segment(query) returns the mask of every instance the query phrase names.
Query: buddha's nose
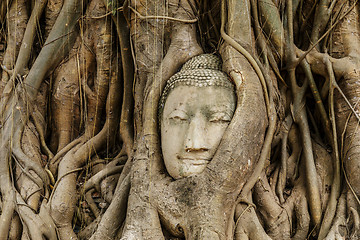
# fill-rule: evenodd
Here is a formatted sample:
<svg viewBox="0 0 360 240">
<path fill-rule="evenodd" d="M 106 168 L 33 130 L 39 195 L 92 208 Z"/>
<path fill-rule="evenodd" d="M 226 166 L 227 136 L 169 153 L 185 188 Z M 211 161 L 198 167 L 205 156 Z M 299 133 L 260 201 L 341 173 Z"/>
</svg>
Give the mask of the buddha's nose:
<svg viewBox="0 0 360 240">
<path fill-rule="evenodd" d="M 185 142 L 185 150 L 186 152 L 199 151 L 208 151 L 209 147 L 207 141 L 206 124 L 206 120 L 202 117 L 195 116 L 190 122 L 189 124 L 189 128 L 187 130 Z"/>
</svg>

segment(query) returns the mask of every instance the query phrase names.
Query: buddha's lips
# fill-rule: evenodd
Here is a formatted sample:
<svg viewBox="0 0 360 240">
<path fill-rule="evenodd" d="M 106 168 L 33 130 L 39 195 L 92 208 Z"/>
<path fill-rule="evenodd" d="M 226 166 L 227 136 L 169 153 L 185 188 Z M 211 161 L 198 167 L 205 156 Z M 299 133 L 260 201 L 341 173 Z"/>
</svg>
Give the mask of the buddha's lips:
<svg viewBox="0 0 360 240">
<path fill-rule="evenodd" d="M 196 165 L 204 165 L 209 163 L 211 161 L 207 159 L 201 159 L 185 158 L 180 158 L 181 161 L 187 164 Z"/>
</svg>

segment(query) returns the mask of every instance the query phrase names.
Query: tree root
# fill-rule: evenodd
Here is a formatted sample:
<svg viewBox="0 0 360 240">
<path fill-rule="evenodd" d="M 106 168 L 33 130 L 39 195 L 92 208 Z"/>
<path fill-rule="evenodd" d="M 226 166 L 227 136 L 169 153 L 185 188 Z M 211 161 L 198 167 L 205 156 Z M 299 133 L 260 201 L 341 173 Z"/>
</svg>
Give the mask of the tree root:
<svg viewBox="0 0 360 240">
<path fill-rule="evenodd" d="M 20 49 L 19 48 L 19 53 L 17 57 L 16 63 L 14 67 L 12 76 L 11 77 L 13 80 L 19 73 L 21 77 L 22 76 L 25 75 L 26 71 L 25 70 L 29 61 L 31 52 L 35 37 L 37 24 L 47 3 L 47 0 L 39 0 L 41 1 L 36 1 L 36 3 L 34 7 L 26 27 Z"/>
<path fill-rule="evenodd" d="M 8 41 L 7 46 L 4 57 L 4 60 L 2 64 L 6 69 L 11 70 L 13 69 L 19 52 L 20 46 L 20 42 L 22 41 L 26 27 L 26 23 L 29 17 L 27 12 L 26 1 L 22 0 L 5 7 L 9 9 L 7 14 L 8 32 Z M 1 85 L 2 85 L 0 89 L 2 94 L 3 88 L 10 78 L 9 74 L 2 74 Z M 10 1 L 3 1 L 2 5 L 10 3 Z"/>
<path fill-rule="evenodd" d="M 115 192 L 113 199 L 110 205 L 102 217 L 98 225 L 96 232 L 92 236 L 89 240 L 113 239 L 124 220 L 125 219 L 128 201 L 128 195 L 130 191 L 130 175 L 127 175 L 121 183 L 119 181 L 118 185 L 120 185 Z"/>
<path fill-rule="evenodd" d="M 6 148 L 2 147 L 0 152 L 1 152 L 0 156 L 2 160 L 1 159 L 2 170 L 0 170 L 0 181 L 1 185 L 0 188 L 2 195 L 3 202 L 2 206 L 2 210 L 0 218 L 1 223 L 0 226 L 0 240 L 6 240 L 8 236 L 10 228 L 11 221 L 15 208 L 15 193 L 12 187 L 11 183 L 9 170 L 10 166 L 9 165 L 9 159 L 10 157 Z"/>
<path fill-rule="evenodd" d="M 44 38 L 47 39 L 47 36 L 48 38 L 50 32 L 54 25 L 56 20 L 59 15 L 64 2 L 64 0 L 48 0 L 48 3 L 45 9 L 45 16 L 46 20 L 45 23 L 45 27 Z"/>
<path fill-rule="evenodd" d="M 17 205 L 17 210 L 21 218 L 24 223 L 28 233 L 29 233 L 30 239 L 43 239 L 43 236 L 50 240 L 54 240 L 58 239 L 57 237 L 56 228 L 51 218 L 48 214 L 44 204 L 41 206 L 39 214 L 35 214 L 31 208 L 26 204 L 22 198 L 19 193 L 16 193 L 16 197 L 18 206 Z"/>
<path fill-rule="evenodd" d="M 241 212 L 241 213 L 237 218 L 236 225 L 236 229 L 234 239 L 239 240 L 247 239 L 252 240 L 262 239 L 266 240 L 270 240 L 273 239 L 269 237 L 265 231 L 258 218 L 253 207 L 248 207 L 251 206 L 245 207 L 241 204 L 240 203 L 237 207 L 237 211 Z"/>
<path fill-rule="evenodd" d="M 16 212 L 13 217 L 12 222 L 10 227 L 8 239 L 13 240 L 17 240 L 21 239 L 21 236 L 24 235 L 24 231 L 23 226 L 20 219 L 19 215 Z"/>
<path fill-rule="evenodd" d="M 340 198 L 339 198 L 337 210 L 334 220 L 331 227 L 325 237 L 324 240 L 345 240 L 346 231 L 345 233 L 344 231 L 346 228 L 347 223 L 345 215 L 346 215 L 346 198 L 345 194 L 342 194 Z"/>
<path fill-rule="evenodd" d="M 126 21 L 125 17 L 121 14 L 117 13 L 113 18 L 117 29 L 117 33 L 120 41 L 121 54 L 122 62 L 122 68 L 124 83 L 123 97 L 121 114 L 120 123 L 120 135 L 125 146 L 127 155 L 129 159 L 131 159 L 133 150 L 134 142 L 133 116 L 134 106 L 133 92 L 134 72 L 134 64 L 131 52 L 132 47 L 129 29 L 125 27 L 126 25 Z"/>
<path fill-rule="evenodd" d="M 58 166 L 60 162 L 62 156 L 64 155 L 71 150 L 79 148 L 81 144 L 84 140 L 83 137 L 79 137 L 71 142 L 59 151 L 49 162 L 48 167 L 53 175 L 54 175 L 54 177 L 57 172 Z"/>
<path fill-rule="evenodd" d="M 291 222 L 289 222 L 289 218 L 287 210 L 281 205 L 271 189 L 267 179 L 266 180 L 265 174 L 262 174 L 260 180 L 256 184 L 254 188 L 254 202 L 257 207 L 256 212 L 257 210 L 261 218 L 264 223 L 266 231 L 269 236 L 274 239 L 289 239 L 291 234 Z"/>
<path fill-rule="evenodd" d="M 13 141 L 14 141 L 13 150 L 12 148 L 13 153 L 21 165 L 23 169 L 24 173 L 29 173 L 29 169 L 33 171 L 37 174 L 39 178 L 33 177 L 28 174 L 26 175 L 35 182 L 42 191 L 46 198 L 50 197 L 49 196 L 48 187 L 50 182 L 49 179 L 48 175 L 39 163 L 34 161 L 28 156 L 24 153 L 21 147 L 21 143 L 20 143 L 23 131 L 23 128 L 18 128 L 16 132 Z"/>
<path fill-rule="evenodd" d="M 92 193 L 96 190 L 95 189 L 91 189 L 85 193 L 85 200 L 87 203 L 92 212 L 97 219 L 100 215 L 100 211 L 93 199 L 92 197 Z"/>
<path fill-rule="evenodd" d="M 92 222 L 85 228 L 81 230 L 78 234 L 78 238 L 81 240 L 86 240 L 91 238 L 91 237 L 94 233 L 95 232 L 98 225 L 101 219 L 101 216 L 100 216 L 97 218 Z"/>
<path fill-rule="evenodd" d="M 63 158 L 59 165 L 58 175 L 60 182 L 55 190 L 54 188 L 53 197 L 50 203 L 52 212 L 52 216 L 59 227 L 60 236 L 70 236 L 68 234 L 75 236 L 71 228 L 71 222 L 74 212 L 75 205 L 77 201 L 76 190 L 76 174 L 73 173 L 63 177 L 69 170 L 83 166 L 88 158 L 101 149 L 105 145 L 107 141 L 111 142 L 111 138 L 116 136 L 109 136 L 109 129 L 116 129 L 118 123 L 119 115 L 118 103 L 120 102 L 120 96 L 117 94 L 120 90 L 120 81 L 113 71 L 110 80 L 110 84 L 106 107 L 106 121 L 101 131 L 95 136 L 86 141 L 75 151 L 68 152 Z M 66 197 L 63 195 L 66 193 Z"/>
<path fill-rule="evenodd" d="M 1 196 L 0 239 L 65 239 L 78 237 L 84 239 L 183 239 L 294 239 L 315 238 L 321 222 L 319 239 L 357 239 L 360 235 L 360 223 L 357 179 L 358 127 L 359 122 L 357 88 L 359 49 L 358 13 L 358 0 L 308 2 L 299 0 L 276 1 L 262 0 L 222 1 L 227 6 L 227 20 L 219 18 L 220 2 L 184 0 L 126 1 L 120 9 L 114 1 L 96 0 L 96 14 L 82 17 L 87 1 L 67 0 L 18 0 L 11 5 L 11 0 L 3 0 L 0 4 L 0 25 L 8 27 L 7 49 L 0 84 L 0 110 L 2 117 L 0 127 L 0 190 Z M 237 86 L 237 110 L 212 161 L 202 174 L 175 181 L 169 177 L 164 167 L 159 146 L 157 106 L 160 94 L 165 83 L 187 59 L 203 52 L 198 41 L 197 23 L 200 29 L 201 38 L 205 51 L 217 51 L 219 45 L 224 69 Z M 72 46 L 69 58 L 55 73 L 55 84 L 50 80 L 50 87 L 54 90 L 65 75 L 70 83 L 59 90 L 58 108 L 41 105 L 40 112 L 30 106 L 38 104 L 45 78 L 68 52 Z M 322 161 L 320 155 L 326 155 L 311 138 L 312 127 L 317 135 L 326 134 L 325 140 L 333 141 L 334 170 L 331 161 Z M 280 94 L 286 95 L 287 85 L 291 85 L 292 93 L 287 95 L 286 119 L 277 94 L 275 75 L 281 80 L 286 75 L 285 91 Z M 344 175 L 349 187 L 338 200 L 340 188 L 339 158 L 344 158 Z M 109 164 L 102 163 L 94 166 L 100 157 L 106 163 L 120 147 L 127 156 L 119 160 L 118 156 Z M 96 190 L 106 202 L 101 206 L 94 200 L 92 194 Z M 114 41 L 110 28 L 115 26 L 119 39 Z M 59 130 L 45 125 L 54 118 Z M 327 79 L 320 94 L 317 85 L 323 78 Z M 263 52 L 264 65 L 255 57 L 257 52 Z M 329 110 L 323 105 L 328 91 L 330 104 Z M 109 10 L 118 11 L 112 17 L 115 24 L 111 26 Z M 77 207 L 79 192 L 86 195 Z M 320 52 L 331 48 L 332 57 Z M 33 12 L 27 25 L 28 12 L 31 8 Z M 303 6 L 311 13 L 304 17 Z M 314 97 L 306 94 L 309 85 Z M 312 119 L 313 126 L 308 125 L 308 114 Z M 45 8 L 45 19 L 38 20 Z M 55 185 L 50 197 L 49 184 Z M 303 41 L 309 34 L 313 42 Z M 288 69 L 280 73 L 283 62 Z M 49 102 L 45 92 L 41 101 Z M 252 66 L 239 52 L 249 57 Z M 344 132 L 342 137 L 335 135 L 338 130 Z M 113 43 L 121 43 L 116 52 Z M 114 72 L 122 76 L 123 81 L 118 80 Z M 61 94 L 73 94 L 67 100 Z M 282 130 L 278 118 L 285 122 Z M 315 14 L 310 5 L 318 6 Z M 337 151 L 338 140 L 343 151 Z M 121 59 L 113 54 L 121 51 Z M 333 101 L 334 89 L 339 90 Z M 314 100 L 316 108 L 308 105 Z M 45 34 L 41 25 L 45 20 Z M 123 67 L 114 71 L 114 65 Z M 310 46 L 306 52 L 299 50 Z M 43 34 L 47 39 L 43 46 Z M 72 72 L 64 74 L 69 67 Z M 252 197 L 256 206 L 252 208 Z M 290 37 L 284 42 L 285 35 Z M 266 133 L 267 119 L 269 127 Z"/>
<path fill-rule="evenodd" d="M 309 203 L 312 220 L 316 226 L 320 224 L 321 218 L 321 202 L 319 188 L 312 147 L 309 127 L 307 119 L 306 109 L 304 108 L 305 102 L 303 97 L 309 81 L 307 79 L 300 88 L 298 85 L 295 74 L 296 62 L 293 35 L 293 21 L 292 2 L 287 1 L 287 12 L 288 24 L 287 28 L 288 34 L 288 38 L 286 42 L 286 49 L 285 53 L 288 64 L 288 70 L 294 102 L 292 112 L 294 121 L 299 127 L 303 142 L 303 151 L 305 159 L 306 177 L 307 186 L 309 199 Z"/>
<path fill-rule="evenodd" d="M 71 40 L 72 34 L 69 34 L 69 38 L 64 39 L 58 37 L 72 31 L 77 22 L 75 19 L 82 12 L 77 10 L 84 5 L 76 3 L 77 1 L 68 0 L 64 5 L 61 16 L 57 21 L 52 32 L 49 37 L 48 41 L 42 49 L 38 57 L 35 61 L 24 83 L 22 91 L 27 94 L 25 100 L 33 100 L 36 96 L 43 80 L 51 67 L 53 67 L 67 51 L 63 51 Z M 14 125 L 16 125 L 21 131 L 16 130 L 20 140 L 20 138 L 22 130 L 27 121 L 20 112 L 21 106 L 14 103 L 19 99 L 14 96 L 14 90 L 7 104 L 5 113 L 3 114 L 5 121 L 2 121 L 3 124 L 1 132 L 1 149 L 0 153 L 2 166 L 0 173 L 1 192 L 4 201 L 3 206 L 3 210 L 0 219 L 2 223 L 0 227 L 0 239 L 7 239 L 11 221 L 15 207 L 15 193 L 12 188 L 10 171 L 11 149 L 11 139 L 14 133 Z M 15 61 L 13 59 L 17 56 L 8 56 L 9 66 L 5 65 L 10 70 Z M 42 175 L 41 171 L 37 171 L 36 166 L 32 164 L 31 168 L 37 172 L 42 178 L 47 179 L 47 175 Z M 25 158 L 20 151 L 17 154 Z M 19 12 L 27 13 L 24 9 Z M 15 15 L 20 11 L 15 10 Z M 3 79 L 4 83 L 9 81 Z M 11 121 L 6 120 L 11 117 Z M 17 41 L 12 42 L 16 45 Z M 17 21 L 8 21 L 11 22 L 19 22 Z M 70 7 L 71 11 L 68 11 Z M 59 56 L 56 58 L 53 56 Z M 24 6 L 20 4 L 19 6 Z M 19 29 L 24 29 L 20 27 Z M 20 109 L 15 108 L 20 107 Z"/>
<path fill-rule="evenodd" d="M 116 166 L 114 162 L 110 162 L 106 167 L 96 174 L 92 176 L 89 180 L 86 181 L 85 186 L 85 191 L 89 191 L 90 189 L 94 188 L 99 191 L 100 189 L 100 182 L 106 178 L 107 177 L 112 175 L 121 173 L 122 169 L 123 171 L 123 166 Z"/>
</svg>

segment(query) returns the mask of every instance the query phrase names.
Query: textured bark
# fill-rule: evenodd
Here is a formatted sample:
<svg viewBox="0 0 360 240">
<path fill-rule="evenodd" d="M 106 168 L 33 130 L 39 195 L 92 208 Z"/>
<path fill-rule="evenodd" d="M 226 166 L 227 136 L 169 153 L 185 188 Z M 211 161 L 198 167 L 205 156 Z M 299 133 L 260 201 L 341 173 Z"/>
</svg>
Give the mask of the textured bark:
<svg viewBox="0 0 360 240">
<path fill-rule="evenodd" d="M 0 4 L 0 116 L 0 223 L 0 239 L 213 239 L 358 239 L 360 226 L 359 205 L 360 186 L 359 141 L 359 52 L 360 46 L 359 5 L 356 0 L 346 1 L 313 0 L 299 1 L 244 0 L 236 1 L 184 0 L 126 1 L 90 0 L 50 0 L 46 1 L 2 0 Z M 187 60 L 203 53 L 217 54 L 223 61 L 222 69 L 236 86 L 236 110 L 211 161 L 202 173 L 176 180 L 169 175 L 164 164 L 161 150 L 158 108 L 160 96 L 167 81 Z"/>
</svg>

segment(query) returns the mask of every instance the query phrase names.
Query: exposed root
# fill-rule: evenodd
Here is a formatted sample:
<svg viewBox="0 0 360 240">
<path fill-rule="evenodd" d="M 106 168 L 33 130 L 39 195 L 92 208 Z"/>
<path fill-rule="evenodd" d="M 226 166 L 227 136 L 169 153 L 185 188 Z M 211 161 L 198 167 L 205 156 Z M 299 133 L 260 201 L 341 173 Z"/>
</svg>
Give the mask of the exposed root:
<svg viewBox="0 0 360 240">
<path fill-rule="evenodd" d="M 327 240 L 346 240 L 345 236 L 347 235 L 346 229 L 347 224 L 346 217 L 346 197 L 343 193 L 339 199 L 337 210 L 334 220 L 331 227 L 329 231 L 324 239 Z"/>
<path fill-rule="evenodd" d="M 239 240 L 245 239 L 254 240 L 259 239 L 269 240 L 273 239 L 269 237 L 265 231 L 258 218 L 253 207 L 248 208 L 248 207 L 241 206 L 241 204 L 239 204 L 237 208 L 237 212 L 241 213 L 237 218 L 236 225 L 236 229 L 234 239 Z"/>
<path fill-rule="evenodd" d="M 71 222 L 74 212 L 77 200 L 76 187 L 76 174 L 73 173 L 66 176 L 64 175 L 70 170 L 81 167 L 85 164 L 87 159 L 106 145 L 107 141 L 111 142 L 111 137 L 109 138 L 109 129 L 116 129 L 119 118 L 119 112 L 118 103 L 120 99 L 119 95 L 115 94 L 120 90 L 120 82 L 113 71 L 110 81 L 110 89 L 107 100 L 106 113 L 107 113 L 106 120 L 102 130 L 92 138 L 88 140 L 75 151 L 71 151 L 65 155 L 59 166 L 58 174 L 59 178 L 58 182 L 59 182 L 57 189 L 55 189 L 50 203 L 52 211 L 52 216 L 59 227 L 60 235 L 65 236 L 68 234 L 75 235 L 71 229 Z M 66 196 L 63 195 L 65 191 Z"/>
<path fill-rule="evenodd" d="M 261 218 L 264 223 L 266 231 L 269 236 L 274 239 L 286 239 L 290 238 L 292 226 L 289 218 L 287 210 L 281 205 L 279 203 L 276 197 L 273 193 L 267 180 L 264 174 L 262 174 L 261 178 L 256 184 L 254 190 L 254 202 L 257 206 L 257 210 Z"/>
<path fill-rule="evenodd" d="M 90 189 L 95 188 L 96 190 L 100 190 L 100 182 L 107 177 L 112 175 L 121 173 L 123 166 L 118 166 L 114 165 L 117 164 L 112 162 L 111 163 L 106 166 L 106 167 L 96 174 L 92 176 L 89 180 L 86 181 L 85 186 L 85 191 L 89 191 Z"/>
<path fill-rule="evenodd" d="M 92 212 L 97 219 L 100 215 L 100 211 L 93 199 L 92 197 L 92 193 L 96 190 L 92 189 L 87 192 L 86 191 L 85 198 L 85 199 Z"/>
<path fill-rule="evenodd" d="M 23 38 L 26 27 L 26 23 L 29 18 L 26 5 L 27 0 L 23 0 L 19 1 L 12 1 L 11 6 L 6 6 L 6 8 L 9 7 L 6 21 L 8 25 L 7 24 L 8 39 L 7 46 L 4 57 L 4 60 L 2 64 L 6 69 L 11 70 L 14 68 L 15 64 L 20 48 L 20 44 Z M 0 89 L 2 94 L 5 84 L 9 81 L 10 77 L 8 74 L 2 74 L 1 85 Z M 8 1 L 3 1 L 3 3 L 8 3 Z"/>
<path fill-rule="evenodd" d="M 128 195 L 130 191 L 130 177 L 131 176 L 127 175 L 122 182 L 118 184 L 118 188 L 115 192 L 113 199 L 110 205 L 102 217 L 97 227 L 97 229 L 90 239 L 92 240 L 105 239 L 113 239 L 121 225 L 125 219 L 128 201 Z"/>
<path fill-rule="evenodd" d="M 58 166 L 62 156 L 71 150 L 79 148 L 82 142 L 84 141 L 82 137 L 81 137 L 74 140 L 67 145 L 54 156 L 49 162 L 49 168 L 52 174 L 55 175 L 57 172 Z"/>
<path fill-rule="evenodd" d="M 113 18 L 116 26 L 117 32 L 120 42 L 122 65 L 123 79 L 124 79 L 122 108 L 121 112 L 120 125 L 120 135 L 125 146 L 127 155 L 130 160 L 133 152 L 134 140 L 134 128 L 133 124 L 134 99 L 133 95 L 134 73 L 134 66 L 133 57 L 131 53 L 132 48 L 131 43 L 130 33 L 128 28 L 126 28 L 126 22 L 125 17 L 121 14 L 117 13 Z"/>
<path fill-rule="evenodd" d="M 69 0 L 0 0 L 0 59 L 4 59 L 0 71 L 0 167 L 0 239 L 130 239 L 285 239 L 302 240 L 307 238 L 332 239 L 358 239 L 360 235 L 359 178 L 359 85 L 360 33 L 358 0 L 283 1 L 257 0 L 234 1 L 186 0 L 124 1 L 92 0 L 87 8 L 87 1 Z M 175 181 L 169 177 L 164 167 L 160 149 L 157 108 L 163 86 L 185 61 L 203 52 L 220 52 L 223 62 L 223 69 L 235 83 L 237 92 L 237 109 L 212 160 L 202 174 Z M 283 87 L 279 98 L 276 80 L 282 81 Z M 340 159 L 344 162 L 344 174 L 340 174 Z M 332 151 L 333 162 L 327 152 Z M 313 142 L 313 131 L 318 136 Z M 343 177 L 347 184 L 340 185 Z"/>
<path fill-rule="evenodd" d="M 39 214 L 34 213 L 30 206 L 28 206 L 22 198 L 19 193 L 16 193 L 17 210 L 22 220 L 25 224 L 25 226 L 30 237 L 30 239 L 42 239 L 45 237 L 50 240 L 54 240 L 58 239 L 57 237 L 56 228 L 52 220 L 48 214 L 46 209 L 44 205 L 41 206 Z"/>
</svg>

